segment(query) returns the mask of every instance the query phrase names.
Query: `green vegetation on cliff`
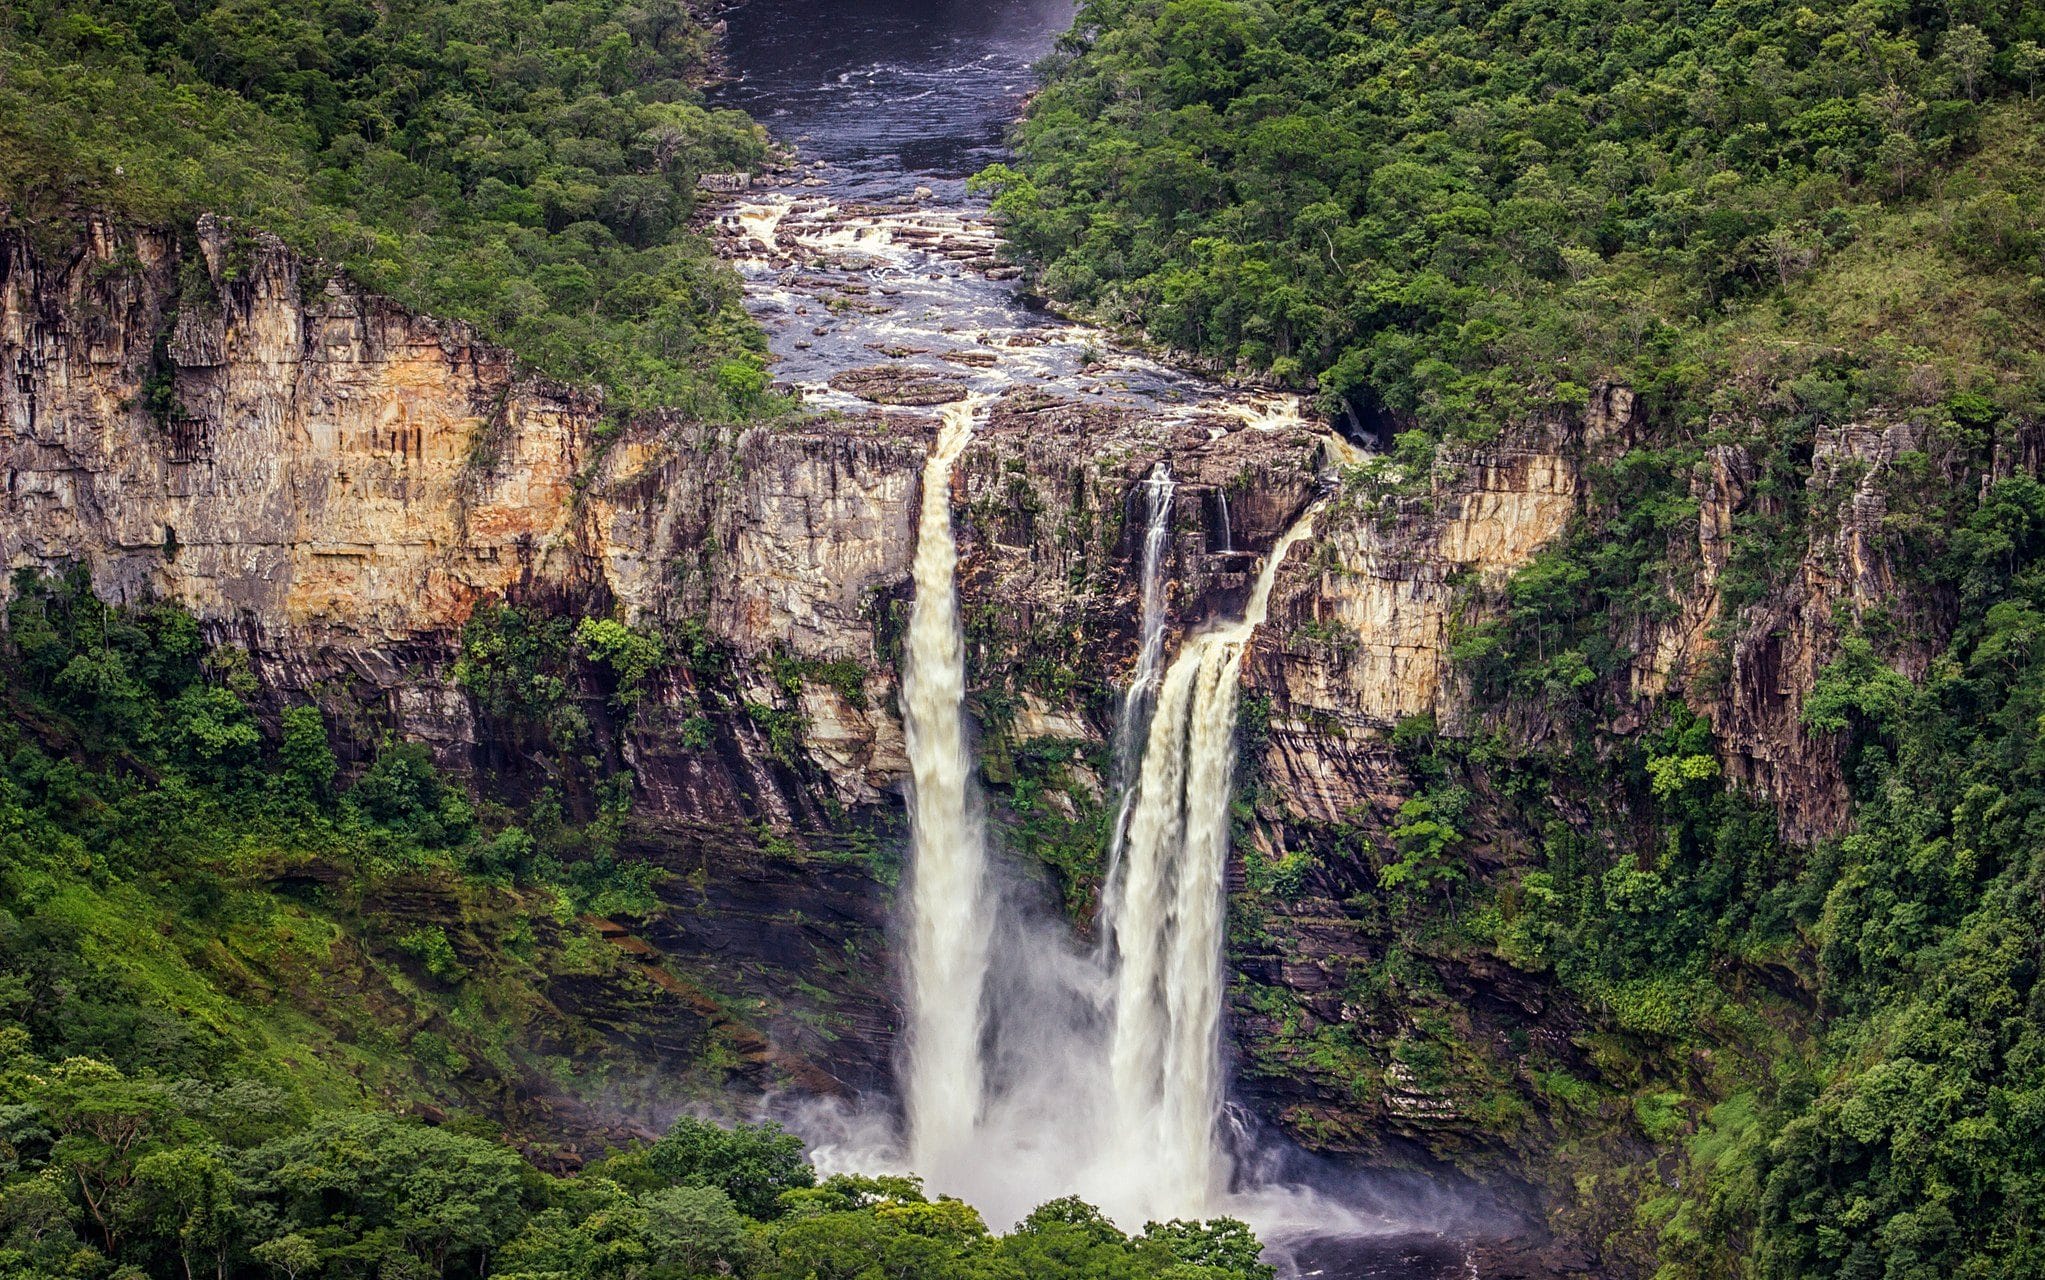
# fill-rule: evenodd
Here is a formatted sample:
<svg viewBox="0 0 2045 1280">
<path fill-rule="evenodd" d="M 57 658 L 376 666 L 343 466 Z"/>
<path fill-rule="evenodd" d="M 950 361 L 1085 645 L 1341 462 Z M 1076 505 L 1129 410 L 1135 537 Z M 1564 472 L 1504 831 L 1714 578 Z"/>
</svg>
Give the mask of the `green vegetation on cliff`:
<svg viewBox="0 0 2045 1280">
<path fill-rule="evenodd" d="M 0 6 L 0 202 L 9 220 L 71 239 L 84 211 L 167 225 L 215 212 L 273 232 L 416 309 L 471 322 L 554 377 L 603 383 L 626 405 L 670 404 L 710 414 L 745 410 L 762 389 L 757 333 L 738 305 L 738 282 L 685 226 L 699 172 L 751 166 L 765 154 L 766 136 L 739 113 L 706 111 L 698 96 L 715 37 L 680 0 L 616 7 L 580 0 L 412 0 L 277 6 L 240 0 L 172 4 L 143 0 L 23 0 Z"/>
<path fill-rule="evenodd" d="M 1003 1237 L 957 1200 L 928 1200 L 914 1179 L 835 1176 L 819 1182 L 795 1139 L 770 1125 L 727 1128 L 684 1116 L 651 1144 L 576 1109 L 632 1111 L 635 1070 L 664 1072 L 646 1110 L 690 1096 L 729 1106 L 731 1046 L 705 1027 L 691 1059 L 635 1062 L 604 1034 L 620 1018 L 676 1036 L 689 1022 L 576 913 L 630 910 L 646 893 L 645 869 L 612 862 L 613 814 L 573 828 L 549 801 L 520 814 L 476 800 L 437 771 L 423 745 L 390 740 L 345 772 L 319 709 L 291 705 L 269 722 L 245 653 L 207 643 L 193 617 L 174 605 L 107 606 L 78 573 L 53 581 L 25 571 L 14 579 L 0 670 L 0 1172 L 0 1273 L 20 1280 L 522 1278 L 529 1280 L 811 1280 L 819 1276 L 908 1280 L 1271 1280 L 1255 1239 L 1239 1222 L 1163 1223 L 1130 1238 L 1077 1200 L 1052 1201 Z M 502 607 L 478 611 L 455 679 L 477 699 L 562 753 L 590 743 L 562 677 L 575 659 L 595 667 L 613 705 L 629 705 L 663 652 L 655 639 L 602 619 L 572 627 Z M 539 1170 L 578 1164 L 563 1123 L 615 1143 L 572 1178 Z"/>
</svg>

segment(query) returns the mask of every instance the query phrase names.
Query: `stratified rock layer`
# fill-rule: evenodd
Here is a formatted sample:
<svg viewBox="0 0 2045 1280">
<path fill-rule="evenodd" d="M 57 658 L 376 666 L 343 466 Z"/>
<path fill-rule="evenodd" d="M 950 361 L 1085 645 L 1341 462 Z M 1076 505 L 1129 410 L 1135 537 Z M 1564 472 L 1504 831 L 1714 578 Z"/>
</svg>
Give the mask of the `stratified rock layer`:
<svg viewBox="0 0 2045 1280">
<path fill-rule="evenodd" d="M 188 238 L 95 223 L 68 255 L 0 235 L 0 551 L 11 569 L 85 564 L 108 597 L 181 599 L 220 639 L 245 647 L 275 703 L 310 697 L 431 742 L 445 764 L 491 779 L 546 775 L 542 748 L 484 715 L 451 678 L 462 626 L 484 601 L 615 616 L 674 635 L 687 626 L 731 658 L 722 674 L 667 668 L 619 723 L 620 759 L 636 787 L 626 851 L 671 870 L 664 912 L 626 939 L 685 965 L 752 1009 L 753 1070 L 815 1087 L 868 1088 L 886 1077 L 894 1021 L 884 939 L 892 879 L 870 854 L 898 841 L 904 761 L 892 663 L 906 604 L 920 473 L 934 420 L 913 410 L 730 428 L 654 413 L 616 424 L 593 395 L 531 376 L 462 325 L 419 317 L 311 266 L 272 240 L 202 222 Z M 1454 630 L 1578 513 L 1591 460 L 1623 451 L 1635 427 L 1631 394 L 1607 386 L 1577 423 L 1519 427 L 1402 483 L 1356 478 L 1356 450 L 1285 414 L 1147 413 L 1025 389 L 992 400 L 952 479 L 970 662 L 998 792 L 1001 749 L 1070 756 L 1074 787 L 1032 801 L 1072 820 L 1110 798 L 1089 758 L 1109 737 L 1113 685 L 1133 662 L 1142 479 L 1163 458 L 1177 479 L 1166 588 L 1174 634 L 1238 610 L 1260 557 L 1321 491 L 1337 490 L 1314 535 L 1285 565 L 1246 669 L 1252 693 L 1270 706 L 1253 842 L 1274 859 L 1337 826 L 1378 842 L 1412 786 L 1388 740 L 1398 721 L 1425 714 L 1452 731 L 1470 717 L 1449 649 Z M 1641 648 L 1633 691 L 1643 700 L 1681 692 L 1717 720 L 1733 775 L 1776 801 L 1793 836 L 1834 830 L 1845 812 L 1836 759 L 1799 726 L 1801 703 L 1835 641 L 1834 605 L 1863 608 L 1889 590 L 1877 472 L 1910 444 L 1907 430 L 1876 425 L 1828 432 L 1818 443 L 1812 486 L 1853 488 L 1842 519 L 1810 547 L 1794 591 L 1735 621 L 1724 688 L 1697 679 L 1719 645 L 1717 577 L 1753 477 L 1738 450 L 1716 450 L 1698 479 L 1697 586 Z M 1290 1036 L 1323 1024 L 1394 1037 L 1347 995 L 1376 955 L 1353 906 L 1377 892 L 1368 857 L 1331 866 L 1237 958 L 1243 982 L 1287 993 Z M 1482 1147 L 1484 1124 L 1386 1058 L 1372 1080 L 1336 1079 L 1304 1058 L 1245 1085 L 1249 1095 L 1311 1142 L 1362 1150 L 1394 1140 L 1437 1155 Z M 1466 964 L 1438 975 L 1479 1029 L 1536 1023 L 1566 1052 L 1575 1017 L 1540 980 Z M 1281 1022 L 1244 994 L 1231 1021 L 1252 1062 L 1271 1062 Z M 677 1026 L 701 1027 L 709 997 L 675 991 Z"/>
</svg>

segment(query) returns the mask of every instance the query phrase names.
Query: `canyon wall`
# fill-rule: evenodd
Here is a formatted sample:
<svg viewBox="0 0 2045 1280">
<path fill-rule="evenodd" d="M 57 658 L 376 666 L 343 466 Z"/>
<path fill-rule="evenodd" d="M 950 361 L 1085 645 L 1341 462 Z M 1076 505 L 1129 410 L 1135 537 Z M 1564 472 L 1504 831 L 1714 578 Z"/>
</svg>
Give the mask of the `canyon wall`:
<svg viewBox="0 0 2045 1280">
<path fill-rule="evenodd" d="M 671 871 L 654 918 L 604 925 L 652 966 L 691 974 L 674 1016 L 737 1018 L 760 1082 L 861 1090 L 885 1079 L 894 1021 L 884 939 L 899 841 L 903 757 L 892 661 L 905 613 L 918 481 L 934 419 L 902 414 L 720 426 L 657 413 L 622 420 L 591 393 L 533 377 L 461 325 L 412 315 L 298 258 L 272 239 L 204 222 L 183 235 L 94 223 L 67 251 L 0 236 L 0 551 L 11 570 L 86 567 L 109 599 L 180 599 L 221 639 L 245 648 L 272 705 L 317 699 L 364 744 L 382 727 L 429 741 L 445 766 L 541 785 L 550 770 L 539 743 L 492 718 L 452 679 L 464 624 L 486 602 L 618 619 L 669 638 L 693 634 L 722 657 L 668 665 L 629 710 L 583 690 L 591 717 L 612 719 L 634 800 L 622 849 Z M 1235 1012 L 1246 1095 L 1303 1139 L 1337 1149 L 1452 1157 L 1496 1145 L 1499 1126 L 1399 1065 L 1400 1016 L 1369 1013 L 1353 988 L 1383 957 L 1368 922 L 1383 834 L 1415 787 L 1390 740 L 1396 724 L 1425 715 L 1453 733 L 1475 726 L 1450 643 L 1585 502 L 1587 469 L 1625 450 L 1637 425 L 1631 393 L 1605 386 L 1578 422 L 1512 428 L 1491 445 L 1446 454 L 1428 475 L 1398 478 L 1300 420 L 1217 413 L 1164 418 L 1020 390 L 994 403 L 953 477 L 975 713 L 1000 821 L 1041 858 L 1046 891 L 1083 916 L 1091 886 L 1062 849 L 1097 850 L 1113 686 L 1133 660 L 1141 479 L 1163 458 L 1179 480 L 1168 577 L 1175 631 L 1237 609 L 1262 552 L 1324 491 L 1335 497 L 1284 571 L 1247 667 L 1251 698 L 1269 710 L 1246 854 L 1272 866 L 1296 849 L 1319 850 L 1306 885 L 1238 932 Z M 1697 477 L 1696 579 L 1679 613 L 1642 644 L 1635 700 L 1684 693 L 1719 726 L 1730 774 L 1776 802 L 1793 836 L 1834 830 L 1845 812 L 1836 759 L 1799 727 L 1799 707 L 1836 637 L 1835 604 L 1864 609 L 1887 590 L 1879 470 L 1909 443 L 1906 428 L 1875 425 L 1827 433 L 1809 483 L 1851 491 L 1843 519 L 1811 544 L 1793 593 L 1752 606 L 1720 641 L 1717 575 L 1752 476 L 1744 455 L 1721 449 Z M 1506 1029 L 1533 1024 L 1565 1046 L 1578 1020 L 1537 977 L 1461 960 L 1437 967 L 1504 1090 L 1513 1086 Z M 1472 851 L 1479 875 L 1513 855 L 1490 839 Z M 1320 1052 L 1342 1027 L 1348 1057 Z M 1699 678 L 1716 657 L 1730 678 Z"/>
</svg>

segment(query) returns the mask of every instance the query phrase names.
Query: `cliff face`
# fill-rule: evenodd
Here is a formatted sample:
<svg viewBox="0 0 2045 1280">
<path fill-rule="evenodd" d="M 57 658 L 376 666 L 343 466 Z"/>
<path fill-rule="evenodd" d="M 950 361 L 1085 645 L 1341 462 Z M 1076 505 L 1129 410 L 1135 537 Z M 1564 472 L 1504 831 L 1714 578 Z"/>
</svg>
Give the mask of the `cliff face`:
<svg viewBox="0 0 2045 1280">
<path fill-rule="evenodd" d="M 591 395 L 531 378 L 460 325 L 422 319 L 315 270 L 271 240 L 203 223 L 187 238 L 95 224 L 67 255 L 0 238 L 1 551 L 11 569 L 87 563 L 104 595 L 177 597 L 224 639 L 243 647 L 276 702 L 317 698 L 349 724 L 390 727 L 432 742 L 446 765 L 544 781 L 548 765 L 529 735 L 490 716 L 451 679 L 462 627 L 479 603 L 502 599 L 698 636 L 726 657 L 663 668 L 628 713 L 585 691 L 635 789 L 623 850 L 672 870 L 658 915 L 620 928 L 640 959 L 708 986 L 667 992 L 681 1024 L 740 1007 L 754 1072 L 819 1088 L 873 1086 L 885 1076 L 893 1023 L 884 940 L 905 775 L 892 662 L 905 611 L 920 471 L 934 420 L 876 415 L 730 429 L 656 414 L 618 422 Z M 1412 1016 L 1358 994 L 1385 958 L 1373 934 L 1374 852 L 1414 784 L 1389 744 L 1394 725 L 1421 714 L 1452 728 L 1470 714 L 1447 650 L 1471 606 L 1562 531 L 1581 504 L 1586 466 L 1623 450 L 1636 426 L 1629 392 L 1604 387 L 1580 426 L 1518 429 L 1400 486 L 1341 479 L 1361 457 L 1283 414 L 1157 417 L 1021 391 L 994 404 L 953 476 L 975 705 L 999 815 L 1038 856 L 1099 818 L 1114 685 L 1133 659 L 1143 477 L 1163 458 L 1178 480 L 1167 589 L 1175 630 L 1237 609 L 1262 552 L 1331 484 L 1338 494 L 1282 574 L 1247 669 L 1252 701 L 1269 701 L 1259 805 L 1244 857 L 1268 864 L 1314 849 L 1318 866 L 1299 891 L 1236 930 L 1236 1014 L 1247 1092 L 1299 1136 L 1328 1147 L 1452 1155 L 1497 1144 L 1501 1125 L 1417 1078 L 1396 1052 Z M 1819 441 L 1811 485 L 1845 493 L 1841 519 L 1811 543 L 1791 594 L 1741 607 L 1723 684 L 1705 681 L 1731 524 L 1751 500 L 1752 461 L 1721 449 L 1698 478 L 1697 579 L 1679 614 L 1642 645 L 1635 694 L 1689 693 L 1720 727 L 1731 773 L 1777 801 L 1792 834 L 1830 830 L 1844 815 L 1837 763 L 1798 726 L 1799 707 L 1835 637 L 1834 605 L 1862 608 L 1887 590 L 1880 475 L 1908 435 L 1879 425 L 1839 430 Z M 1513 1091 L 1507 1039 L 1528 1025 L 1567 1049 L 1576 1017 L 1538 980 L 1493 964 L 1451 963 L 1429 980 L 1459 1005 L 1467 1038 L 1498 1051 L 1464 1073 Z M 1069 907 L 1087 902 L 1086 868 L 1059 867 Z M 1481 872 L 1511 852 L 1488 840 L 1472 854 Z"/>
<path fill-rule="evenodd" d="M 0 535 L 10 564 L 55 563 L 89 555 L 102 590 L 121 598 L 168 593 L 206 618 L 251 627 L 256 647 L 359 663 L 442 630 L 478 597 L 526 581 L 565 547 L 570 493 L 600 406 L 572 390 L 521 379 L 505 352 L 479 344 L 463 326 L 430 321 L 323 278 L 267 237 L 236 241 L 217 225 L 201 224 L 194 244 L 95 224 L 75 257 L 53 262 L 14 237 L 5 244 L 0 338 L 11 375 L 3 392 L 10 502 L 0 516 Z"/>
<path fill-rule="evenodd" d="M 49 255 L 20 235 L 0 243 L 0 458 L 10 498 L 0 512 L 0 548 L 11 570 L 86 565 L 108 599 L 177 598 L 220 639 L 244 648 L 274 702 L 319 700 L 361 752 L 384 727 L 431 742 L 444 765 L 543 784 L 550 770 L 530 731 L 488 713 L 452 679 L 463 625 L 485 601 L 619 617 L 652 630 L 692 627 L 729 660 L 711 671 L 679 663 L 656 674 L 636 712 L 617 718 L 617 756 L 636 784 L 626 850 L 671 869 L 668 912 L 640 932 L 761 1007 L 758 1023 L 853 1087 L 880 1082 L 891 1026 L 883 935 L 892 875 L 846 850 L 890 838 L 905 770 L 890 653 L 904 614 L 920 468 L 936 421 L 897 416 L 733 430 L 656 414 L 618 423 L 593 396 L 529 377 L 462 326 L 418 317 L 316 270 L 272 240 L 204 222 L 186 236 L 94 224 L 69 253 Z M 1234 605 L 1255 559 L 1308 500 L 1321 445 L 1302 424 L 1255 430 L 1236 418 L 1166 424 L 1020 394 L 994 408 L 955 477 L 979 687 L 1003 685 L 1009 737 L 1100 741 L 1098 710 L 1053 668 L 1109 672 L 1126 664 L 1134 588 L 1125 513 L 1136 480 L 1167 455 L 1185 478 L 1176 597 L 1189 617 Z M 833 994 L 835 1030 L 819 1034 L 786 997 L 794 979 Z M 1016 698 L 1006 669 L 1033 662 L 1045 688 Z M 1215 488 L 1236 489 L 1232 531 L 1216 528 Z"/>
</svg>

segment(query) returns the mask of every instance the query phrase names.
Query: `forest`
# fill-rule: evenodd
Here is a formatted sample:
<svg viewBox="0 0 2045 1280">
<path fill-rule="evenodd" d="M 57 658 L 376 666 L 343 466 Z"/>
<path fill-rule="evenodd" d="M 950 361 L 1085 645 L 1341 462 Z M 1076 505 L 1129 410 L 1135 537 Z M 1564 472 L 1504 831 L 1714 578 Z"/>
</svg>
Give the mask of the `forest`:
<svg viewBox="0 0 2045 1280">
<path fill-rule="evenodd" d="M 1230 369 L 1317 388 L 1324 409 L 1436 437 L 1483 437 L 1518 416 L 1580 406 L 1591 384 L 1614 379 L 1650 397 L 1660 418 L 1686 430 L 1760 407 L 1799 380 L 1840 384 L 1841 410 L 1895 395 L 1920 362 L 1994 368 L 1983 393 L 2035 401 L 2038 160 L 2034 93 L 2045 72 L 2045 15 L 2015 0 L 1931 8 L 1877 0 L 1809 5 L 1665 3 L 1346 4 L 1295 0 L 1088 0 L 1018 133 L 1015 162 L 983 173 L 1016 252 L 1046 296 Z"/>
</svg>

